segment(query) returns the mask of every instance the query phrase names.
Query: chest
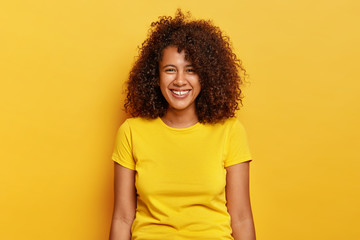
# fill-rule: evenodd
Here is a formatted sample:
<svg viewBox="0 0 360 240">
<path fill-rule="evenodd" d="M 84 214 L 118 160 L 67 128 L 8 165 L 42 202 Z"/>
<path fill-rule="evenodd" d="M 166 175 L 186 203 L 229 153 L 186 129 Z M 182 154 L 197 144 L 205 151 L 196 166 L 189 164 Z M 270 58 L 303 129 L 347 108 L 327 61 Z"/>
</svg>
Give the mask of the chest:
<svg viewBox="0 0 360 240">
<path fill-rule="evenodd" d="M 136 165 L 136 185 L 138 194 L 144 196 L 161 195 L 166 196 L 170 195 L 175 196 L 206 196 L 210 197 L 223 193 L 225 186 L 226 171 L 224 168 L 224 145 L 225 137 L 223 134 L 214 132 L 200 134 L 185 134 L 159 133 L 155 138 L 150 135 L 140 135 L 136 138 L 132 139 L 133 143 L 133 154 Z"/>
</svg>

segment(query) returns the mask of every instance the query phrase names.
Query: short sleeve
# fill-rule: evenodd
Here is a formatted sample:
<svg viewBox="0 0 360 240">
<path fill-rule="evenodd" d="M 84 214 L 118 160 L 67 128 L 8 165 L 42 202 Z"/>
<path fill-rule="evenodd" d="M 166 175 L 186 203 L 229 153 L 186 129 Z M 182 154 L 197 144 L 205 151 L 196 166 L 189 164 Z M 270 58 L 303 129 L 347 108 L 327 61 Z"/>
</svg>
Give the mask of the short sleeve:
<svg viewBox="0 0 360 240">
<path fill-rule="evenodd" d="M 120 127 L 118 130 L 116 137 L 115 144 L 112 156 L 112 159 L 116 162 L 125 167 L 130 169 L 135 170 L 135 163 L 133 157 L 132 151 L 131 130 L 128 121 L 125 121 Z"/>
<path fill-rule="evenodd" d="M 224 166 L 226 167 L 239 163 L 252 160 L 251 154 L 249 149 L 246 131 L 241 123 L 238 119 L 235 119 L 233 125 L 230 129 L 228 135 L 226 148 L 227 152 L 225 161 Z"/>
</svg>

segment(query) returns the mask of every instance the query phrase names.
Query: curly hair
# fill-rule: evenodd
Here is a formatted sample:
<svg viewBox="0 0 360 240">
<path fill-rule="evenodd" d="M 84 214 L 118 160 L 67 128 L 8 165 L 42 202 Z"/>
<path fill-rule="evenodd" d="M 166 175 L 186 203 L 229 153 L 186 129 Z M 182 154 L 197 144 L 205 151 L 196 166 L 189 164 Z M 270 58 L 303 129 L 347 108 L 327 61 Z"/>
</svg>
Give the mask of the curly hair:
<svg viewBox="0 0 360 240">
<path fill-rule="evenodd" d="M 235 112 L 242 103 L 241 87 L 246 72 L 237 56 L 233 53 L 231 44 L 228 37 L 223 34 L 219 27 L 213 25 L 210 20 L 192 20 L 189 12 L 186 17 L 179 8 L 174 17 L 166 16 L 159 17 L 158 21 L 152 23 L 147 38 L 139 48 L 139 55 L 130 72 L 127 84 L 127 95 L 124 106 L 126 112 L 130 114 L 134 117 L 140 117 L 152 119 L 163 116 L 166 112 L 168 108 L 168 104 L 161 92 L 159 84 L 159 62 L 162 58 L 162 54 L 164 49 L 169 46 L 176 46 L 179 52 L 185 50 L 185 58 L 190 61 L 199 77 L 201 87 L 201 91 L 195 101 L 196 111 L 200 123 L 216 123 L 235 116 Z"/>
</svg>

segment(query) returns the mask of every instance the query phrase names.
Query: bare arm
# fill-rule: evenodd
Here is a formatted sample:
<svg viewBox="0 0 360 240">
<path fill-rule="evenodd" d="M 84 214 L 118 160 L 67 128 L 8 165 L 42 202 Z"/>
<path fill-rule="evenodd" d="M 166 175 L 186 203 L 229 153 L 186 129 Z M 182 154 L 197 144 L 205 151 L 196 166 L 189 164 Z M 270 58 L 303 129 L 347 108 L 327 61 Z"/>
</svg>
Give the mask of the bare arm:
<svg viewBox="0 0 360 240">
<path fill-rule="evenodd" d="M 135 175 L 135 171 L 124 167 L 114 161 L 114 206 L 113 215 L 110 233 L 110 240 L 131 240 L 131 232 L 130 232 L 133 221 L 135 217 L 136 205 Z"/>
<path fill-rule="evenodd" d="M 242 163 L 236 164 L 226 168 L 227 172 L 226 182 L 226 191 L 227 205 L 228 211 L 231 217 L 231 225 L 233 232 L 233 236 L 235 240 L 254 240 L 256 239 L 252 213 L 250 201 L 249 190 L 249 162 L 244 162 Z"/>
</svg>

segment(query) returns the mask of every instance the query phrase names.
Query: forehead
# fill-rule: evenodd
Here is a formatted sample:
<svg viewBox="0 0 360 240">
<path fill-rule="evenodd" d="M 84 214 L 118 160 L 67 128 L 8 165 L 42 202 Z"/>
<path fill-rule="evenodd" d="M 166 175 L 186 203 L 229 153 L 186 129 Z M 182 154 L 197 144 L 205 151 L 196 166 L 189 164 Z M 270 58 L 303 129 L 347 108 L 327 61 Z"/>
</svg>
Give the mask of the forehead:
<svg viewBox="0 0 360 240">
<path fill-rule="evenodd" d="M 183 50 L 180 52 L 178 51 L 178 47 L 176 46 L 169 46 L 165 48 L 162 53 L 162 57 L 160 63 L 163 64 L 190 64 L 190 61 L 187 60 L 185 50 Z"/>
</svg>

